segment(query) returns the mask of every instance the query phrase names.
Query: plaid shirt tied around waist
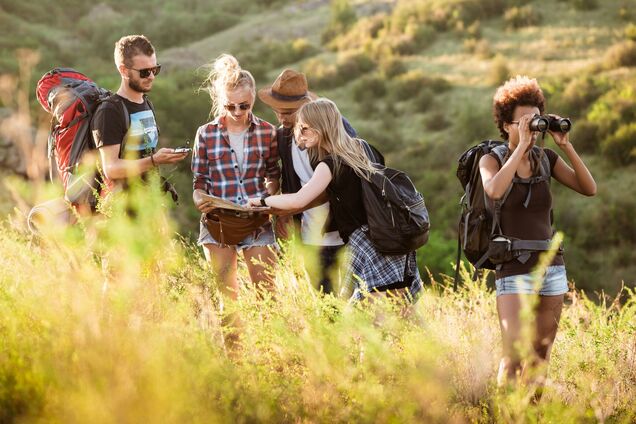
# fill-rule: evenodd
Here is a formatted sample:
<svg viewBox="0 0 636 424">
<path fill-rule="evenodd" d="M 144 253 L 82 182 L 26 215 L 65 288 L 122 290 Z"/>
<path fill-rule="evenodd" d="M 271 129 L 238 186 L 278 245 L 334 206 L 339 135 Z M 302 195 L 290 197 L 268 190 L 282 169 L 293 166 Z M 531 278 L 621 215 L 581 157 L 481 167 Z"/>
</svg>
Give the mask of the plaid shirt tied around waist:
<svg viewBox="0 0 636 424">
<path fill-rule="evenodd" d="M 260 197 L 266 195 L 265 178 L 279 180 L 281 172 L 278 162 L 279 158 L 275 127 L 252 114 L 244 145 L 244 160 L 240 168 L 237 162 L 235 153 L 230 145 L 228 133 L 223 118 L 219 118 L 198 128 L 196 135 L 196 144 L 193 154 L 191 166 L 193 174 L 193 188 L 203 190 L 209 194 L 243 205 L 247 204 L 248 197 Z"/>
</svg>

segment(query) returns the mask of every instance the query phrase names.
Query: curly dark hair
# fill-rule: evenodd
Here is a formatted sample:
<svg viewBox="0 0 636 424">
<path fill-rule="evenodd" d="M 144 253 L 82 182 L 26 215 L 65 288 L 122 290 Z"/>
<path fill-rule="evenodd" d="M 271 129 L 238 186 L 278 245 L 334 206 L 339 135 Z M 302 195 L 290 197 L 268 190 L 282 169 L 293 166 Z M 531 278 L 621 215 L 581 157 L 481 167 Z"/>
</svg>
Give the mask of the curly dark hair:
<svg viewBox="0 0 636 424">
<path fill-rule="evenodd" d="M 144 54 L 142 55 L 150 56 L 155 53 L 155 49 L 148 39 L 148 38 L 143 35 L 129 35 L 120 38 L 115 44 L 114 56 L 115 62 L 118 65 L 122 63 L 127 67 L 132 66 L 132 58 L 137 55 Z"/>
<path fill-rule="evenodd" d="M 503 125 L 512 121 L 514 111 L 517 106 L 537 106 L 542 115 L 545 107 L 545 99 L 542 91 L 536 79 L 518 75 L 510 79 L 498 88 L 493 98 L 493 113 L 494 119 L 504 140 L 508 140 L 508 134 L 504 129 Z"/>
</svg>

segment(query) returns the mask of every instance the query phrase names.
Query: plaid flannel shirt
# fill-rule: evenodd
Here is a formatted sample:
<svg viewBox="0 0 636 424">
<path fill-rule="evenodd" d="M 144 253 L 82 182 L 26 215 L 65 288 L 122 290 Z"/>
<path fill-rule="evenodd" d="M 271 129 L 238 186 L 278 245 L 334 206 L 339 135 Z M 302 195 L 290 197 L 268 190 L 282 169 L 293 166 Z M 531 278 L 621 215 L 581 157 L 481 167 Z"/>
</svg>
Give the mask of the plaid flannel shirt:
<svg viewBox="0 0 636 424">
<path fill-rule="evenodd" d="M 275 127 L 252 114 L 244 148 L 244 161 L 241 168 L 242 173 L 236 161 L 236 156 L 230 145 L 227 129 L 222 118 L 217 118 L 213 121 L 202 126 L 197 131 L 195 148 L 193 152 L 191 167 L 193 174 L 193 188 L 203 190 L 209 194 L 240 204 L 245 205 L 249 197 L 260 197 L 266 195 L 265 179 L 278 180 L 281 174 L 279 163 L 279 157 Z"/>
</svg>

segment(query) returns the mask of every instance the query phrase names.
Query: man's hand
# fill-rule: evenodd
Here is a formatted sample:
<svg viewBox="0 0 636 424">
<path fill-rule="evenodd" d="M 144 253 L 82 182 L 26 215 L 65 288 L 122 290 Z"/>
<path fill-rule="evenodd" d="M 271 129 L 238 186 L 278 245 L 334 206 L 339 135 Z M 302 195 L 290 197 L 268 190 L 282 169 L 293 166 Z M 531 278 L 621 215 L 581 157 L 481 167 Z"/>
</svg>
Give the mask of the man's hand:
<svg viewBox="0 0 636 424">
<path fill-rule="evenodd" d="M 158 165 L 161 164 L 171 164 L 179 162 L 186 158 L 188 154 L 188 152 L 179 153 L 175 153 L 173 148 L 162 148 L 155 152 L 152 156 L 154 163 Z"/>
</svg>

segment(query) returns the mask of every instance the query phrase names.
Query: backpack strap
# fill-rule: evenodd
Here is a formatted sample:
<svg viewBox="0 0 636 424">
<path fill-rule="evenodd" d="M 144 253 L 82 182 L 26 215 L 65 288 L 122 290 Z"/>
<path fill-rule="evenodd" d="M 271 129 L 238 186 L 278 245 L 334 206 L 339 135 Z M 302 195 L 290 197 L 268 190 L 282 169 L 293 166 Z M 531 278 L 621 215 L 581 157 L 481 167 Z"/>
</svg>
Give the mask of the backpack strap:
<svg viewBox="0 0 636 424">
<path fill-rule="evenodd" d="M 120 108 L 121 110 L 125 125 L 126 130 L 128 130 L 130 126 L 130 117 L 127 108 L 121 97 L 114 93 L 102 100 L 102 103 L 110 103 Z"/>
<path fill-rule="evenodd" d="M 154 116 L 155 120 L 155 125 L 157 129 L 157 133 L 159 137 L 160 134 L 160 128 L 157 121 L 156 112 L 153 104 L 149 97 L 145 94 L 143 94 L 143 97 L 149 106 Z"/>
</svg>

